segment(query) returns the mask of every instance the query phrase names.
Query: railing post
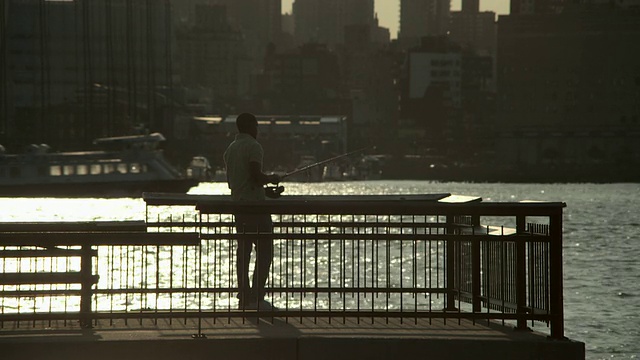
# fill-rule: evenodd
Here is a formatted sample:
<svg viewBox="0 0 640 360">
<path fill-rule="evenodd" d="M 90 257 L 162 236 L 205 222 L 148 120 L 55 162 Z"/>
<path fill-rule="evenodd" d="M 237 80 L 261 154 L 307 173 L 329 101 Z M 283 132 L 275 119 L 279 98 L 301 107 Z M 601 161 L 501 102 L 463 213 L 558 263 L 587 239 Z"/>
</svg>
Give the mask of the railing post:
<svg viewBox="0 0 640 360">
<path fill-rule="evenodd" d="M 481 312 L 481 265 L 480 261 L 481 257 L 481 246 L 480 241 L 473 240 L 471 244 L 472 248 L 472 256 L 471 260 L 472 272 L 472 304 L 473 312 Z M 474 215 L 470 218 L 472 219 L 471 225 L 474 227 L 480 226 L 480 215 Z"/>
<path fill-rule="evenodd" d="M 472 257 L 471 261 L 472 271 L 472 302 L 473 312 L 481 312 L 481 266 L 480 261 L 481 257 L 480 255 L 481 249 L 480 251 L 481 246 L 479 241 L 472 241 Z"/>
<path fill-rule="evenodd" d="M 563 262 L 562 258 L 563 246 L 562 229 L 563 225 L 562 212 L 561 208 L 554 211 L 549 220 L 549 230 L 551 238 L 550 251 L 550 310 L 552 318 L 551 323 L 551 338 L 556 339 L 564 339 L 563 291 Z"/>
<path fill-rule="evenodd" d="M 526 292 L 527 288 L 526 267 L 526 242 L 517 238 L 516 243 L 516 286 L 517 316 L 517 330 L 527 330 L 526 312 L 527 314 L 526 305 Z M 519 213 L 516 217 L 516 234 L 523 234 L 526 230 L 526 216 Z"/>
<path fill-rule="evenodd" d="M 446 239 L 446 290 L 447 288 L 446 297 L 445 311 L 456 311 L 454 293 L 455 285 L 455 255 L 456 243 L 450 239 Z M 446 235 L 453 235 L 455 232 L 454 225 L 456 216 L 452 215 L 446 215 Z"/>
<path fill-rule="evenodd" d="M 93 267 L 92 263 L 93 257 L 91 244 L 83 244 L 81 247 L 81 288 L 80 311 L 80 326 L 86 328 L 91 328 L 92 300 L 92 296 L 93 276 L 92 271 Z"/>
</svg>

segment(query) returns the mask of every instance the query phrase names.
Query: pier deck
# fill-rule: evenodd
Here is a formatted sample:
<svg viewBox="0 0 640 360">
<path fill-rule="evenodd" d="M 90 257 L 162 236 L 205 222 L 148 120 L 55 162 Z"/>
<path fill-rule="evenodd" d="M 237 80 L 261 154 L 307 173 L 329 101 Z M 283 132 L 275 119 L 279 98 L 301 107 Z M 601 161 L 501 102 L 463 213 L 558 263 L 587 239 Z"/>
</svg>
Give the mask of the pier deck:
<svg viewBox="0 0 640 360">
<path fill-rule="evenodd" d="M 15 323 L 7 321 L 0 330 L 0 344 L 3 359 L 26 359 L 69 360 L 89 357 L 94 360 L 155 359 L 337 359 L 466 359 L 585 359 L 584 344 L 569 340 L 552 340 L 541 332 L 521 330 L 500 323 L 483 321 L 432 319 L 359 319 L 355 318 L 335 319 L 316 318 L 288 319 L 263 317 L 255 318 L 202 319 L 202 338 L 193 338 L 198 329 L 197 319 L 160 319 L 156 321 L 151 319 L 107 320 L 101 320 L 91 329 L 83 329 L 74 324 L 44 321 Z"/>
</svg>

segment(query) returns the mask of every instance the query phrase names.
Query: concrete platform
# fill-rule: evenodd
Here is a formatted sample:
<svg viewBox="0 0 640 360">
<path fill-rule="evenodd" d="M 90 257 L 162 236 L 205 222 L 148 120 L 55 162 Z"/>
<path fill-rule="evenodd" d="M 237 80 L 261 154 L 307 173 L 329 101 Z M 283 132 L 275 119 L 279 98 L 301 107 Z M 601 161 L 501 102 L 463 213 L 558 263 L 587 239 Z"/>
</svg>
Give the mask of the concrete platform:
<svg viewBox="0 0 640 360">
<path fill-rule="evenodd" d="M 203 320 L 199 338 L 197 320 L 193 319 L 162 319 L 155 322 L 151 319 L 119 321 L 102 320 L 92 329 L 81 329 L 75 323 L 49 322 L 45 321 L 14 323 L 3 323 L 0 332 L 0 359 L 7 360 L 65 360 L 82 359 L 103 360 L 148 359 L 165 360 L 216 359 L 298 359 L 302 360 L 331 359 L 510 359 L 585 359 L 584 342 L 549 340 L 546 335 L 533 331 L 516 331 L 511 327 L 493 323 L 449 320 L 410 319 L 352 319 L 298 318 L 294 319 L 270 318 L 226 318 Z"/>
</svg>

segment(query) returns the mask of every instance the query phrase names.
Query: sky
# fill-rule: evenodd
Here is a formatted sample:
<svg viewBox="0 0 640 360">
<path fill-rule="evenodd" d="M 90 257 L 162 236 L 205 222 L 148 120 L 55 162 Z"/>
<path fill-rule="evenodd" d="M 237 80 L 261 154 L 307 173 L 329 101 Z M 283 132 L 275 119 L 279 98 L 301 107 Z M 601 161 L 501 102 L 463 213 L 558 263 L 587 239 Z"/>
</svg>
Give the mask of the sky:
<svg viewBox="0 0 640 360">
<path fill-rule="evenodd" d="M 375 10 L 378 15 L 380 26 L 390 28 L 391 38 L 397 38 L 397 34 L 399 23 L 399 4 L 400 0 L 375 0 Z M 480 11 L 493 11 L 500 15 L 508 14 L 509 10 L 509 1 L 505 0 L 480 0 Z M 294 0 L 282 0 L 282 7 L 283 13 L 291 13 L 292 4 Z M 451 0 L 451 8 L 454 12 L 460 10 L 461 6 L 461 0 Z"/>
</svg>

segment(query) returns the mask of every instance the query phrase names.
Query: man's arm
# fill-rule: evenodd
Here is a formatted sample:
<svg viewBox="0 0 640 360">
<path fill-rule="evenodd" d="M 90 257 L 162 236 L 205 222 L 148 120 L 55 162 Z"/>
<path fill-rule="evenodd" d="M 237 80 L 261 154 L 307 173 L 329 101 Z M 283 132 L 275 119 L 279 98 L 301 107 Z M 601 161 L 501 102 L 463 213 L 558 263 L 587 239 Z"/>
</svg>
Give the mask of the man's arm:
<svg viewBox="0 0 640 360">
<path fill-rule="evenodd" d="M 281 180 L 280 176 L 276 174 L 272 174 L 268 175 L 262 172 L 261 164 L 253 161 L 249 163 L 250 172 L 252 181 L 257 184 L 262 185 L 269 183 L 278 184 Z"/>
</svg>

